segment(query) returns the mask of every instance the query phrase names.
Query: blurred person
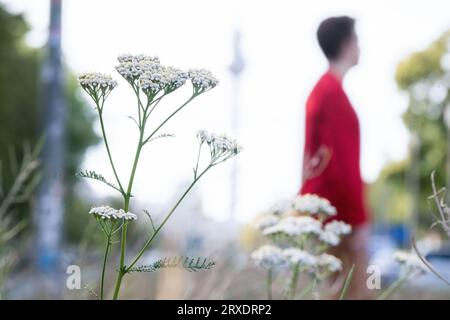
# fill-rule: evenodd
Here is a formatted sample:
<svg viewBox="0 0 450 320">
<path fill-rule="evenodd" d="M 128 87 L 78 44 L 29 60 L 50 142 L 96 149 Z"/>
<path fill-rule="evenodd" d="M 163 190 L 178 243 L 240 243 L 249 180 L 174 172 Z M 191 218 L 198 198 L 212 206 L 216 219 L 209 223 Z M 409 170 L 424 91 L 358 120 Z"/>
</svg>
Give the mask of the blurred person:
<svg viewBox="0 0 450 320">
<path fill-rule="evenodd" d="M 317 38 L 320 46 L 328 61 L 328 69 L 321 77 L 310 94 L 306 104 L 306 123 L 303 167 L 303 182 L 299 194 L 312 193 L 327 199 L 337 208 L 337 215 L 334 219 L 341 220 L 351 225 L 353 229 L 352 233 L 343 239 L 339 246 L 333 248 L 331 253 L 339 257 L 343 262 L 343 270 L 335 279 L 332 289 L 336 289 L 334 296 L 338 295 L 349 270 L 354 263 L 355 267 L 352 281 L 347 295 L 348 299 L 364 299 L 372 297 L 366 285 L 368 257 L 367 246 L 370 232 L 369 217 L 364 198 L 364 187 L 360 171 L 360 132 L 358 118 L 343 88 L 342 83 L 348 71 L 358 63 L 360 53 L 357 36 L 355 30 L 355 20 L 346 16 L 328 18 L 321 23 L 317 32 Z"/>
</svg>

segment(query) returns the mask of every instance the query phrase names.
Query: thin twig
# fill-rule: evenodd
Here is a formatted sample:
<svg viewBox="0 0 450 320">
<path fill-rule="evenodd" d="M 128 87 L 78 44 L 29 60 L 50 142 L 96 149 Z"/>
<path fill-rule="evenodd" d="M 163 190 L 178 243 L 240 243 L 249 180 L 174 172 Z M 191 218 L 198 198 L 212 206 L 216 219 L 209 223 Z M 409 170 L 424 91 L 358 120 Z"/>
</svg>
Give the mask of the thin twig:
<svg viewBox="0 0 450 320">
<path fill-rule="evenodd" d="M 426 259 L 420 252 L 417 247 L 416 242 L 414 238 L 411 239 L 412 246 L 414 250 L 418 256 L 421 261 L 426 265 L 431 272 L 448 285 L 450 286 L 450 282 L 444 278 L 441 274 L 434 269 L 434 268 Z"/>
</svg>

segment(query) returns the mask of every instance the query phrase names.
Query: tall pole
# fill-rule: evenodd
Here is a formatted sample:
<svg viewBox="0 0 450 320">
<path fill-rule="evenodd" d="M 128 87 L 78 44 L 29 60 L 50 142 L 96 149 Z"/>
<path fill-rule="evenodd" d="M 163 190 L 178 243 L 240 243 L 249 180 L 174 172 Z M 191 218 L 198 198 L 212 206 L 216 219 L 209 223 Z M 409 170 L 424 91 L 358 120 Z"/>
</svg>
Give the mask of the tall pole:
<svg viewBox="0 0 450 320">
<path fill-rule="evenodd" d="M 236 136 L 238 132 L 240 124 L 240 107 L 239 103 L 240 97 L 240 82 L 242 73 L 245 65 L 241 49 L 241 34 L 239 30 L 236 30 L 233 39 L 233 60 L 229 68 L 232 75 L 232 91 L 231 124 L 233 135 Z M 230 194 L 230 219 L 234 220 L 236 216 L 236 212 L 238 193 L 238 185 L 237 181 L 238 175 L 238 168 L 237 161 L 233 161 L 231 169 Z"/>
<path fill-rule="evenodd" d="M 36 241 L 36 260 L 38 269 L 44 273 L 50 274 L 58 269 L 59 256 L 64 208 L 65 129 L 66 107 L 64 93 L 64 73 L 61 58 L 61 14 L 62 0 L 50 0 L 50 18 L 49 37 L 46 49 L 46 56 L 42 68 L 41 76 L 42 88 L 42 131 L 46 140 L 42 155 L 42 165 L 43 177 L 39 187 L 35 212 L 37 238 Z"/>
</svg>

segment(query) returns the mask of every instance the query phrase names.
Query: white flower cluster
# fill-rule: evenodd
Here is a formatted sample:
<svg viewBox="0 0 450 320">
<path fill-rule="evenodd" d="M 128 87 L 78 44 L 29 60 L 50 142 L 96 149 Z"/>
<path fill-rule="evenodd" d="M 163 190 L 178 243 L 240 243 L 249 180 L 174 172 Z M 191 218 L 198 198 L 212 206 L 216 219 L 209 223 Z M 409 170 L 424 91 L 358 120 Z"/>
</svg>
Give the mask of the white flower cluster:
<svg viewBox="0 0 450 320">
<path fill-rule="evenodd" d="M 125 54 L 118 57 L 118 62 L 120 63 L 116 67 L 117 72 L 128 81 L 131 83 L 138 79 L 145 73 L 149 73 L 154 71 L 160 68 L 160 61 L 158 57 L 154 57 L 143 55 L 135 55 Z"/>
<path fill-rule="evenodd" d="M 293 267 L 300 267 L 301 271 L 311 272 L 318 279 L 323 279 L 331 273 L 341 271 L 343 267 L 342 261 L 336 257 L 323 252 L 330 246 L 338 245 L 342 236 L 349 234 L 352 230 L 351 226 L 341 221 L 334 220 L 325 224 L 326 218 L 336 214 L 336 210 L 328 200 L 310 194 L 296 197 L 286 205 L 282 205 L 284 209 L 277 209 L 276 214 L 272 211 L 256 220 L 256 227 L 262 231 L 263 235 L 274 241 L 276 245 L 265 246 L 255 251 L 252 256 L 261 266 L 260 254 L 269 252 L 268 247 L 272 253 L 276 252 L 278 266 L 289 265 Z M 285 262 L 281 262 L 280 252 L 283 255 Z M 208 136 L 203 137 L 207 142 Z M 268 268 L 268 263 L 263 267 Z"/>
<path fill-rule="evenodd" d="M 304 250 L 302 250 L 294 247 L 292 248 L 288 248 L 283 250 L 283 253 L 286 258 L 291 264 L 295 265 L 299 265 L 303 267 L 311 268 L 315 268 L 317 264 L 317 260 L 315 256 Z"/>
<path fill-rule="evenodd" d="M 134 214 L 129 212 L 125 212 L 124 210 L 120 209 L 118 210 L 113 208 L 109 206 L 100 206 L 98 207 L 93 207 L 89 212 L 89 214 L 91 214 L 100 219 L 105 220 L 105 219 L 116 220 L 122 219 L 129 220 L 137 220 L 137 215 Z"/>
<path fill-rule="evenodd" d="M 328 223 L 323 229 L 321 223 L 321 222 L 313 218 L 307 216 L 291 217 L 276 220 L 271 216 L 266 219 L 261 219 L 261 222 L 257 224 L 256 228 L 263 230 L 263 235 L 270 235 L 283 234 L 292 237 L 298 237 L 304 235 L 314 234 L 317 235 L 320 241 L 328 245 L 335 246 L 339 244 L 341 235 L 350 233 L 352 227 L 342 222 L 338 222 L 342 225 L 342 229 L 333 228 L 336 224 L 333 223 L 328 229 L 327 227 Z"/>
<path fill-rule="evenodd" d="M 326 199 L 313 194 L 307 194 L 301 195 L 296 197 L 293 202 L 294 209 L 298 211 L 303 214 L 317 215 L 322 214 L 326 216 L 332 216 L 336 215 L 336 210 L 334 206 L 332 206 L 330 202 Z"/>
<path fill-rule="evenodd" d="M 275 203 L 269 208 L 268 213 L 275 215 L 280 216 L 288 212 L 292 211 L 292 203 L 291 199 L 287 199 L 285 200 L 279 201 Z"/>
<path fill-rule="evenodd" d="M 184 85 L 188 79 L 191 79 L 194 89 L 198 94 L 214 87 L 218 84 L 218 80 L 214 77 L 210 71 L 203 69 L 192 69 L 187 72 L 173 67 L 161 65 L 159 58 L 145 55 L 134 55 L 126 54 L 118 57 L 119 64 L 116 66 L 116 70 L 130 83 L 140 87 L 146 95 L 155 96 L 158 92 L 163 91 L 167 93 L 174 91 Z"/>
<path fill-rule="evenodd" d="M 410 273 L 416 273 L 420 274 L 428 271 L 428 269 L 426 265 L 422 262 L 415 252 L 411 252 L 403 251 L 399 250 L 394 253 L 394 259 L 403 267 L 405 272 Z"/>
<path fill-rule="evenodd" d="M 171 92 L 179 88 L 185 84 L 188 78 L 188 74 L 184 71 L 173 67 L 160 66 L 159 68 L 153 68 L 152 70 L 141 75 L 139 81 L 140 86 L 144 93 L 148 95 L 155 95 L 163 89 L 167 93 Z"/>
<path fill-rule="evenodd" d="M 177 68 L 164 66 L 160 64 L 159 58 L 145 55 L 132 55 L 126 54 L 118 57 L 119 64 L 116 69 L 127 81 L 133 84 L 139 85 L 142 90 L 148 95 L 155 95 L 162 90 L 169 92 L 173 91 L 185 84 L 188 79 L 188 73 Z"/>
<path fill-rule="evenodd" d="M 319 235 L 319 240 L 325 244 L 331 246 L 337 246 L 340 242 L 340 237 L 336 233 L 329 231 L 327 231 L 323 230 Z"/>
<path fill-rule="evenodd" d="M 276 246 L 270 245 L 265 245 L 254 251 L 251 255 L 251 258 L 255 260 L 257 264 L 266 269 L 275 269 L 283 266 L 286 264 L 286 260 L 282 250 Z"/>
<path fill-rule="evenodd" d="M 257 229 L 262 230 L 271 227 L 275 225 L 280 221 L 280 217 L 277 216 L 272 214 L 268 214 L 270 215 L 265 215 L 259 218 L 256 223 L 255 226 Z"/>
<path fill-rule="evenodd" d="M 86 90 L 88 89 L 96 91 L 97 90 L 110 90 L 114 89 L 117 85 L 117 81 L 113 80 L 111 76 L 105 74 L 94 72 L 90 72 L 88 73 L 84 73 L 80 74 L 78 78 L 81 86 Z"/>
<path fill-rule="evenodd" d="M 307 216 L 291 216 L 280 220 L 279 223 L 276 224 L 263 230 L 263 235 L 271 235 L 275 234 L 282 233 L 291 237 L 296 237 L 307 234 L 315 234 L 319 235 L 322 231 L 322 226 L 320 221 L 311 217 Z"/>
<path fill-rule="evenodd" d="M 218 80 L 214 77 L 210 71 L 203 69 L 192 69 L 187 72 L 174 67 L 166 66 L 161 65 L 159 58 L 154 56 L 125 54 L 118 57 L 118 64 L 115 68 L 117 72 L 137 90 L 141 89 L 151 101 L 159 92 L 170 93 L 181 87 L 190 79 L 194 89 L 194 94 L 200 94 L 213 88 L 218 84 Z M 97 73 L 84 73 L 79 76 L 79 81 L 84 90 L 97 102 L 103 103 L 109 93 L 117 86 L 117 82 L 108 75 Z"/>
<path fill-rule="evenodd" d="M 351 226 L 341 221 L 335 220 L 325 224 L 324 229 L 327 232 L 331 232 L 339 236 L 340 235 L 345 235 L 350 234 L 352 230 Z"/>
<path fill-rule="evenodd" d="M 219 82 L 212 74 L 210 71 L 203 69 L 190 69 L 189 72 L 189 76 L 193 85 L 197 90 L 204 91 L 215 87 Z"/>
<path fill-rule="evenodd" d="M 232 139 L 225 135 L 226 134 L 217 135 L 213 133 L 210 133 L 204 130 L 202 130 L 197 133 L 197 137 L 201 146 L 205 141 L 209 146 L 211 157 L 211 161 L 213 164 L 219 161 L 223 161 L 232 157 L 236 155 L 242 151 L 242 146 L 239 145 L 235 139 Z"/>
<path fill-rule="evenodd" d="M 330 272 L 336 272 L 342 270 L 342 261 L 336 257 L 332 255 L 325 253 L 323 253 L 317 257 L 317 267 L 319 268 L 323 268 L 325 272 L 329 271 Z"/>
<path fill-rule="evenodd" d="M 273 270 L 283 268 L 290 264 L 301 267 L 302 270 L 307 270 L 313 272 L 318 272 L 322 274 L 328 274 L 342 270 L 342 261 L 334 256 L 326 253 L 315 256 L 304 250 L 294 247 L 287 248 L 283 250 L 276 246 L 270 245 L 265 245 L 255 250 L 251 255 L 252 259 L 260 266 L 266 269 Z"/>
<path fill-rule="evenodd" d="M 351 226 L 341 221 L 338 221 L 334 220 L 334 221 L 327 223 L 324 227 L 322 231 L 319 236 L 319 240 L 329 245 L 334 246 L 338 245 L 340 241 L 341 236 L 344 235 L 350 234 L 352 229 Z"/>
<path fill-rule="evenodd" d="M 174 90 L 184 85 L 189 78 L 188 73 L 184 71 L 177 68 L 171 67 L 166 67 L 164 68 L 163 69 L 163 74 L 166 80 L 167 84 L 168 90 Z"/>
</svg>

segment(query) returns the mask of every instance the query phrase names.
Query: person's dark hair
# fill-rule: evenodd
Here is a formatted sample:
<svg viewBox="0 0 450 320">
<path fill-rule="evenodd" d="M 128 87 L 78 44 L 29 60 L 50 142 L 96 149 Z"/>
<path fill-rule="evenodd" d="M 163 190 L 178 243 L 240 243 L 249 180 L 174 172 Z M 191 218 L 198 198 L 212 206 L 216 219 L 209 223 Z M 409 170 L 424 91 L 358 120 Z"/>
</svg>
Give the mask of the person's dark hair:
<svg viewBox="0 0 450 320">
<path fill-rule="evenodd" d="M 342 16 L 338 17 L 331 17 L 321 22 L 317 31 L 317 38 L 320 46 L 326 57 L 330 60 L 337 58 L 340 52 L 342 45 L 346 41 L 350 39 L 354 31 L 355 20 L 347 16 Z"/>
</svg>

